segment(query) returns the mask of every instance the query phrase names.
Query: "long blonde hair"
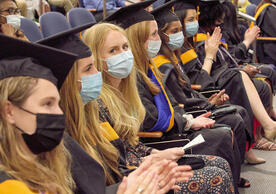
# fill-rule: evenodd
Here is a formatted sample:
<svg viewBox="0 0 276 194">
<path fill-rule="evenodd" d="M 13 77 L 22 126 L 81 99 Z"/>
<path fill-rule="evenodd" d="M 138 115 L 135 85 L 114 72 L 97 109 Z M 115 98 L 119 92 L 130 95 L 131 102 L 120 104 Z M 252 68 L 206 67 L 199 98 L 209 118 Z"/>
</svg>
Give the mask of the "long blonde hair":
<svg viewBox="0 0 276 194">
<path fill-rule="evenodd" d="M 115 182 L 114 178 L 111 174 L 109 168 L 117 175 L 121 176 L 118 170 L 118 162 L 119 154 L 117 150 L 107 139 L 102 136 L 101 129 L 99 122 L 99 115 L 97 110 L 97 106 L 94 106 L 92 111 L 86 111 L 83 103 L 81 98 L 77 83 L 78 64 L 76 61 L 74 65 L 69 73 L 60 91 L 61 99 L 61 106 L 66 116 L 66 126 L 69 133 L 82 147 L 85 151 L 89 154 L 104 168 L 107 184 L 114 184 Z M 95 150 L 97 146 L 98 150 Z"/>
<path fill-rule="evenodd" d="M 151 92 L 151 93 L 155 95 L 159 93 L 160 91 L 159 87 L 154 84 L 147 75 L 149 66 L 150 63 L 153 67 L 153 70 L 160 80 L 162 80 L 162 75 L 154 64 L 153 62 L 148 55 L 147 51 L 144 47 L 145 42 L 148 40 L 150 33 L 150 21 L 144 21 L 135 24 L 126 29 L 127 38 L 128 38 L 132 51 L 135 61 L 135 65 L 138 72 L 142 77 L 145 82 L 149 88 Z"/>
<path fill-rule="evenodd" d="M 104 62 L 101 56 L 100 51 L 102 48 L 105 41 L 106 37 L 110 31 L 117 31 L 121 33 L 126 37 L 125 31 L 121 28 L 115 25 L 106 23 L 102 23 L 94 26 L 86 31 L 84 35 L 84 42 L 89 46 L 91 50 L 94 55 L 95 63 L 97 70 L 102 72 L 103 78 L 103 88 L 102 92 L 100 96 L 110 113 L 112 120 L 114 123 L 113 127 L 121 139 L 125 140 L 131 145 L 136 145 L 139 140 L 137 134 L 144 119 L 145 115 L 145 110 L 139 96 L 138 91 L 136 84 L 136 72 L 134 67 L 129 75 L 129 76 L 121 80 L 121 82 L 118 88 L 113 87 L 109 82 L 107 78 L 107 73 L 103 70 Z"/>
<path fill-rule="evenodd" d="M 2 139 L 0 142 L 0 169 L 9 175 L 27 184 L 30 189 L 35 192 L 43 191 L 47 191 L 50 193 L 69 194 L 73 194 L 73 192 L 75 185 L 71 175 L 71 158 L 62 141 L 58 146 L 51 151 L 42 153 L 37 155 L 36 159 L 26 153 L 21 145 L 19 145 L 21 135 L 18 129 L 6 121 L 6 115 L 4 109 L 5 105 L 9 100 L 13 105 L 21 106 L 31 94 L 33 88 L 37 83 L 38 79 L 29 77 L 23 77 L 11 77 L 0 81 L 0 105 L 1 109 L 0 120 L 0 135 Z"/>
</svg>

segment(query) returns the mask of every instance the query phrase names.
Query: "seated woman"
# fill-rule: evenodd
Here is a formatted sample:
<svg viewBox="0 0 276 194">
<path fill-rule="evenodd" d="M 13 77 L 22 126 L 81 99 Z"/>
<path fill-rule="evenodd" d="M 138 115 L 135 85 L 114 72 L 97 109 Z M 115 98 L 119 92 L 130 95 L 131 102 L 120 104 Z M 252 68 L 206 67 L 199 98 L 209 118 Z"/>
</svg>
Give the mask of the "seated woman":
<svg viewBox="0 0 276 194">
<path fill-rule="evenodd" d="M 129 166 L 139 166 L 144 157 L 152 155 L 156 157 L 177 161 L 181 158 L 184 152 L 181 148 L 172 148 L 161 151 L 147 147 L 139 141 L 138 132 L 145 115 L 145 110 L 139 96 L 136 84 L 136 71 L 133 65 L 133 56 L 128 42 L 124 30 L 119 27 L 112 24 L 104 23 L 98 24 L 87 30 L 84 34 L 84 42 L 89 45 L 94 55 L 96 68 L 103 74 L 103 90 L 98 100 L 92 105 L 91 103 L 87 105 L 90 110 L 93 115 L 99 114 L 101 122 L 106 122 L 118 135 L 122 140 L 126 148 L 127 162 Z M 216 191 L 229 193 L 233 192 L 233 186 L 231 182 L 231 171 L 226 161 L 221 158 L 213 156 L 192 156 L 203 159 L 205 163 L 205 167 L 194 171 L 193 176 L 186 182 L 179 182 L 181 189 L 180 193 L 190 193 L 194 192 L 205 193 L 212 193 Z M 223 178 L 218 185 L 211 184 L 216 179 L 215 177 Z M 198 188 L 192 188 L 191 184 L 196 184 Z M 197 180 L 201 175 L 203 182 Z M 185 158 L 193 158 L 188 155 L 184 155 Z"/>
<path fill-rule="evenodd" d="M 146 184 L 148 193 L 152 193 L 156 192 L 165 193 L 171 188 L 175 188 L 174 184 L 179 171 L 175 162 L 166 160 L 162 160 L 146 166 L 142 164 L 138 169 L 131 173 L 132 170 L 128 169 L 125 162 L 124 148 L 118 136 L 110 134 L 111 131 L 107 131 L 99 125 L 97 120 L 92 120 L 93 117 L 98 115 L 86 115 L 84 105 L 98 96 L 101 90 L 101 73 L 98 73 L 93 65 L 93 58 L 90 49 L 74 34 L 77 33 L 76 29 L 73 30 L 69 29 L 68 30 L 51 36 L 50 38 L 42 40 L 41 43 L 72 52 L 78 56 L 78 59 L 74 65 L 61 89 L 61 105 L 66 115 L 66 127 L 70 135 L 76 139 L 89 155 L 93 158 L 104 168 L 104 172 L 107 180 L 105 184 L 110 185 L 120 182 L 125 174 L 127 176 L 127 184 L 130 186 L 133 181 L 145 171 L 155 180 L 153 174 L 157 174 L 156 176 L 157 182 L 153 181 L 154 185 L 158 184 L 160 179 L 165 179 L 161 186 L 157 190 L 155 186 L 153 189 L 149 180 Z M 89 193 L 90 186 L 86 187 L 85 192 Z M 139 183 L 142 187 L 144 183 L 143 181 Z M 63 71 L 64 67 L 56 71 Z M 65 18 L 63 22 L 67 22 Z M 80 32 L 83 28 L 79 28 Z M 152 168 L 148 169 L 150 165 Z M 91 126 L 97 126 L 94 128 Z"/>
<path fill-rule="evenodd" d="M 4 1 L 0 1 L 0 33 L 4 34 L 11 37 L 16 38 L 23 40 L 28 40 L 27 38 L 19 28 L 20 28 L 20 18 L 22 17 L 20 14 L 20 9 L 18 9 L 16 2 L 17 1 L 11 0 L 2 0 Z"/>
<path fill-rule="evenodd" d="M 189 110 L 189 108 L 200 107 L 194 110 L 203 109 L 213 111 L 219 110 L 221 106 L 215 106 L 208 102 L 209 101 L 197 92 L 191 89 L 190 85 L 190 81 L 186 74 L 181 67 L 181 59 L 180 61 L 181 50 L 184 40 L 181 23 L 176 15 L 169 10 L 171 10 L 172 2 L 159 7 L 152 12 L 158 25 L 159 31 L 159 36 L 161 37 L 162 43 L 159 55 L 153 58 L 154 62 L 163 74 L 163 82 L 167 88 L 173 95 L 177 102 L 184 105 L 184 110 Z M 217 123 L 226 124 L 230 126 L 234 132 L 235 140 L 236 138 L 240 151 L 241 159 L 241 163 L 243 163 L 245 154 L 246 143 L 246 139 L 250 142 L 250 136 L 246 137 L 246 129 L 248 135 L 252 132 L 246 127 L 250 125 L 250 120 L 246 111 L 243 107 L 228 105 L 226 106 L 236 108 L 238 110 L 227 114 L 226 112 L 223 116 L 219 116 L 215 119 Z M 264 162 L 264 159 L 256 158 L 255 155 L 247 152 L 246 155 L 247 162 L 256 164 Z M 222 94 L 218 94 L 215 98 Z M 180 38 L 173 38 L 177 36 Z M 219 92 L 223 94 L 223 91 Z M 252 150 L 248 151 L 252 153 Z"/>
<path fill-rule="evenodd" d="M 186 115 L 183 109 L 175 102 L 173 98 L 164 88 L 160 81 L 161 79 L 160 73 L 152 61 L 151 58 L 155 56 L 159 51 L 161 43 L 156 22 L 151 14 L 142 9 L 149 5 L 152 1 L 147 1 L 141 3 L 122 8 L 117 12 L 110 16 L 106 20 L 117 24 L 126 29 L 127 35 L 134 58 L 134 63 L 137 70 L 138 85 L 138 89 L 141 100 L 146 109 L 146 114 L 145 119 L 141 126 L 141 130 L 150 132 L 153 131 L 160 131 L 164 134 L 162 138 L 164 140 L 168 140 L 174 137 L 179 137 L 179 135 L 184 135 L 191 140 L 199 134 L 203 135 L 205 139 L 205 143 L 194 148 L 193 149 L 193 153 L 215 155 L 220 156 L 228 161 L 233 171 L 235 186 L 237 185 L 239 178 L 240 164 L 238 147 L 234 143 L 234 151 L 231 139 L 231 132 L 229 126 L 227 131 L 224 127 L 209 128 L 214 125 L 214 120 L 209 119 L 210 113 L 205 114 L 194 119 L 190 115 Z"/>
<path fill-rule="evenodd" d="M 261 2 L 256 9 L 256 16 L 255 14 L 256 22 L 257 26 L 259 27 L 261 31 L 260 36 L 263 37 L 271 37 L 275 38 L 276 36 L 276 26 L 274 20 L 275 20 L 276 12 L 275 4 L 276 4 L 274 0 L 262 0 Z M 276 53 L 275 48 L 274 50 L 276 44 L 275 40 L 273 41 L 257 41 L 256 53 L 258 58 L 259 62 L 269 64 L 276 64 Z"/>
<path fill-rule="evenodd" d="M 248 64 L 253 63 L 253 56 L 252 53 L 249 53 L 249 49 L 252 48 L 253 43 L 260 34 L 260 28 L 256 26 L 252 26 L 252 27 L 247 29 L 243 39 L 241 36 L 240 30 L 238 26 L 237 15 L 235 10 L 235 6 L 230 2 L 224 2 L 223 5 L 225 17 L 224 16 L 223 28 L 222 35 L 223 33 L 223 38 L 227 44 L 229 53 L 234 57 L 238 64 Z M 243 69 L 253 78 L 257 74 L 265 75 L 269 79 L 273 92 L 275 91 L 276 85 L 276 72 L 271 68 L 275 67 L 274 64 L 266 64 L 254 63 L 254 66 L 250 65 L 249 68 L 244 67 Z M 271 116 L 275 117 L 273 110 L 271 108 Z M 255 68 L 255 66 L 259 68 Z"/>
<path fill-rule="evenodd" d="M 259 35 L 260 30 L 257 26 L 247 29 L 243 40 L 242 40 L 240 31 L 237 24 L 237 15 L 235 10 L 235 6 L 230 2 L 224 2 L 223 5 L 225 11 L 224 28 L 222 33 L 225 40 L 228 46 L 228 50 L 232 56 L 234 56 L 238 64 L 248 64 L 243 67 L 243 70 L 247 72 L 252 79 L 256 75 L 258 78 L 263 76 L 267 77 L 269 83 L 268 85 L 271 91 L 269 107 L 267 107 L 267 111 L 272 118 L 275 119 L 276 115 L 272 105 L 273 105 L 273 93 L 275 92 L 276 84 L 276 72 L 273 68 L 275 67 L 274 64 L 267 64 L 253 63 L 253 55 L 249 53 L 249 48 Z M 258 130 L 256 134 L 256 142 L 254 146 L 256 149 L 272 150 L 276 149 L 276 144 L 268 141 L 264 138 L 262 138 L 261 130 Z"/>
<path fill-rule="evenodd" d="M 205 44 L 209 51 L 205 53 L 204 48 L 204 42 L 200 43 L 197 48 L 200 58 L 197 58 L 197 55 L 191 47 L 189 51 L 182 54 L 182 60 L 189 56 L 189 62 L 183 62 L 183 67 L 193 84 L 197 83 L 202 84 L 204 88 L 209 85 L 221 88 L 225 88 L 227 93 L 230 97 L 229 101 L 233 104 L 242 106 L 247 110 L 251 121 L 250 129 L 253 129 L 253 114 L 264 128 L 265 135 L 268 139 L 273 140 L 276 134 L 276 124 L 268 115 L 265 109 L 253 83 L 246 73 L 236 68 L 229 68 L 229 65 L 235 62 L 227 50 L 220 45 L 219 53 L 216 53 L 216 45 L 219 44 L 221 37 L 219 28 L 216 27 L 211 38 L 207 40 Z M 181 19 L 182 24 L 185 28 L 185 20 L 188 24 L 188 19 L 196 20 L 196 12 L 195 7 L 186 9 L 181 6 L 175 7 L 176 11 L 175 12 Z M 256 80 L 255 83 L 259 89 L 259 93 L 264 94 L 263 101 L 268 106 L 270 100 L 268 88 L 260 81 Z M 201 10 L 201 17 L 206 16 L 206 10 L 209 5 L 208 2 L 204 10 Z M 187 12 L 184 10 L 191 10 L 189 17 L 187 17 Z M 215 2 L 211 5 L 221 5 Z M 193 35 L 195 35 L 198 28 L 196 28 Z M 206 21 L 204 25 L 210 25 Z M 201 40 L 197 35 L 197 41 Z M 211 30 L 211 25 L 207 28 Z M 214 29 L 214 25 L 212 25 L 212 29 Z M 193 43 L 192 37 L 190 38 L 192 42 Z M 189 48 L 189 43 L 187 43 Z"/>
<path fill-rule="evenodd" d="M 0 82 L 1 123 L 0 160 L 1 176 L 0 193 L 50 193 L 73 194 L 76 186 L 71 173 L 71 155 L 67 150 L 62 139 L 65 128 L 65 118 L 59 106 L 60 99 L 57 87 L 62 84 L 63 80 L 57 80 L 51 71 L 60 66 L 59 58 L 70 67 L 73 63 L 75 59 L 74 55 L 44 47 L 29 44 L 15 39 L 0 35 L 1 45 L 1 52 L 0 69 L 1 67 Z M 23 55 L 13 51 L 20 46 L 25 49 Z M 46 60 L 49 53 L 53 56 L 53 60 Z M 9 42 L 9 44 L 2 44 L 5 42 Z M 68 73 L 64 70 L 63 74 Z"/>
</svg>

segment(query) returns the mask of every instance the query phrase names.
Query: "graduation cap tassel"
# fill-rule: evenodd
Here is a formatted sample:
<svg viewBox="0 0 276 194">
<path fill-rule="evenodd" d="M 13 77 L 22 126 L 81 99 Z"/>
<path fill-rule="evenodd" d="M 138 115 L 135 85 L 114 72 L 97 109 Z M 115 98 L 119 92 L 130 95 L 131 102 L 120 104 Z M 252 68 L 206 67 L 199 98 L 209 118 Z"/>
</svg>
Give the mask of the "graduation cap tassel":
<svg viewBox="0 0 276 194">
<path fill-rule="evenodd" d="M 106 7 L 106 0 L 103 0 L 103 19 L 105 19 L 107 15 L 106 10 L 107 12 Z"/>
<path fill-rule="evenodd" d="M 199 5 L 197 5 L 196 9 L 196 13 L 197 21 L 199 21 Z M 194 41 L 197 42 L 197 32 L 194 38 Z"/>
</svg>

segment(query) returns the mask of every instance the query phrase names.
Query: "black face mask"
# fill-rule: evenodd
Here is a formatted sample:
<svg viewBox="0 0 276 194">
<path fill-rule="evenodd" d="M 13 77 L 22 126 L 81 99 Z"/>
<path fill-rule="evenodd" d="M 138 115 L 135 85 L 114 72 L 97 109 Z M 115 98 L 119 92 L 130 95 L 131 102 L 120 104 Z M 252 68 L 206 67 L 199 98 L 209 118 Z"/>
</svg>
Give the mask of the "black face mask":
<svg viewBox="0 0 276 194">
<path fill-rule="evenodd" d="M 32 114 L 36 116 L 36 123 L 37 125 L 35 133 L 31 135 L 25 133 L 23 130 L 16 126 L 16 128 L 20 130 L 22 133 L 23 131 L 22 136 L 25 142 L 28 147 L 34 154 L 38 154 L 43 152 L 47 152 L 52 150 L 57 146 L 59 145 L 62 139 L 65 128 L 65 116 L 60 114 L 42 114 L 38 113 L 36 114 L 24 109 L 20 107 L 19 108 L 28 113 Z"/>
</svg>

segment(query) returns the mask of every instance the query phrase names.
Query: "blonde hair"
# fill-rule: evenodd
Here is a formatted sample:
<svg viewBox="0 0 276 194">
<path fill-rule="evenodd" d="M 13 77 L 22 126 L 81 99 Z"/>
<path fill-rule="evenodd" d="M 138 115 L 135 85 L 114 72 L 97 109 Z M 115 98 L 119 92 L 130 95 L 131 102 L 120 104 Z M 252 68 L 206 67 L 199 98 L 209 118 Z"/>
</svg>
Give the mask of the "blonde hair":
<svg viewBox="0 0 276 194">
<path fill-rule="evenodd" d="M 136 83 L 136 72 L 134 67 L 128 77 L 122 79 L 118 89 L 112 86 L 109 82 L 107 78 L 107 73 L 103 69 L 104 61 L 101 56 L 100 51 L 102 48 L 107 36 L 109 32 L 113 31 L 117 31 L 121 33 L 126 37 L 125 31 L 121 28 L 115 25 L 106 23 L 102 23 L 94 26 L 86 31 L 84 35 L 84 41 L 90 48 L 94 56 L 95 61 L 95 65 L 98 70 L 102 72 L 103 78 L 103 89 L 100 97 L 108 109 L 110 113 L 112 120 L 114 123 L 113 127 L 121 139 L 128 142 L 131 145 L 136 145 L 139 140 L 137 134 L 144 119 L 145 115 L 145 110 L 139 96 L 137 87 Z"/>
<path fill-rule="evenodd" d="M 71 175 L 71 158 L 70 154 L 64 146 L 63 141 L 55 148 L 51 151 L 38 154 L 35 159 L 31 156 L 27 154 L 22 145 L 19 145 L 21 134 L 18 129 L 17 129 L 6 120 L 6 115 L 4 109 L 5 105 L 8 101 L 17 106 L 21 106 L 31 94 L 33 88 L 37 83 L 38 79 L 29 77 L 11 77 L 0 81 L 0 105 L 1 109 L 0 120 L 0 135 L 2 139 L 0 142 L 0 169 L 12 177 L 21 181 L 28 185 L 31 190 L 35 192 L 43 191 L 47 191 L 48 193 L 73 194 L 73 192 L 75 185 Z"/>
<path fill-rule="evenodd" d="M 99 122 L 99 117 L 96 105 L 92 109 L 92 111 L 86 111 L 81 98 L 77 83 L 78 68 L 78 64 L 76 61 L 74 65 L 69 73 L 60 91 L 61 99 L 61 106 L 66 116 L 66 123 L 67 129 L 69 133 L 82 147 L 85 151 L 89 154 L 104 168 L 107 184 L 114 184 L 115 182 L 114 178 L 111 174 L 109 168 L 117 175 L 121 176 L 118 170 L 118 162 L 119 154 L 117 150 L 107 139 L 102 136 L 101 129 Z M 95 149 L 97 145 L 98 150 Z"/>
<path fill-rule="evenodd" d="M 151 92 L 151 93 L 155 95 L 159 93 L 160 91 L 159 87 L 154 84 L 147 75 L 149 66 L 150 63 L 153 67 L 153 70 L 159 79 L 162 80 L 162 75 L 154 64 L 153 62 L 148 55 L 147 51 L 144 47 L 145 42 L 148 40 L 150 33 L 150 21 L 144 21 L 135 24 L 126 29 L 127 38 L 128 38 L 131 47 L 135 62 L 134 63 L 138 72 L 142 77 L 145 82 L 149 88 Z"/>
</svg>

